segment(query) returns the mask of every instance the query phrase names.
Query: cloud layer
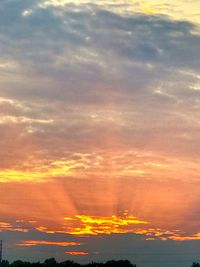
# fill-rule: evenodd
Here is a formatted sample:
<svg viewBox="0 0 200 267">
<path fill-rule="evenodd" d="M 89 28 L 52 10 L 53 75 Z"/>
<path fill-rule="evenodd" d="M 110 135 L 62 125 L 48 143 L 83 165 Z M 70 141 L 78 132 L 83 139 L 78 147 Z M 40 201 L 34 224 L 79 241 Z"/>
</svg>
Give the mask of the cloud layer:
<svg viewBox="0 0 200 267">
<path fill-rule="evenodd" d="M 113 242 L 116 232 L 123 240 L 122 233 L 126 233 L 130 245 L 134 241 L 140 246 L 140 240 L 158 241 L 167 240 L 167 244 L 173 241 L 199 240 L 199 166 L 200 126 L 199 122 L 200 92 L 200 57 L 199 53 L 200 39 L 197 9 L 199 4 L 192 1 L 184 1 L 184 5 L 178 0 L 172 4 L 154 1 L 96 1 L 64 1 L 48 0 L 7 1 L 2 0 L 0 4 L 0 83 L 0 210 L 1 214 L 0 233 L 9 239 L 12 232 L 15 237 L 8 242 L 13 247 L 13 252 L 28 249 L 37 250 L 37 246 L 54 247 L 60 243 L 63 255 L 96 255 L 99 251 L 90 251 L 87 246 L 67 251 L 61 245 L 73 243 L 78 245 L 85 238 L 90 242 L 90 237 L 80 237 L 85 232 L 92 235 L 108 234 L 109 244 Z M 76 232 L 79 237 L 70 236 Z M 99 241 L 93 236 L 94 243 Z M 139 225 L 132 225 L 137 221 Z"/>
</svg>

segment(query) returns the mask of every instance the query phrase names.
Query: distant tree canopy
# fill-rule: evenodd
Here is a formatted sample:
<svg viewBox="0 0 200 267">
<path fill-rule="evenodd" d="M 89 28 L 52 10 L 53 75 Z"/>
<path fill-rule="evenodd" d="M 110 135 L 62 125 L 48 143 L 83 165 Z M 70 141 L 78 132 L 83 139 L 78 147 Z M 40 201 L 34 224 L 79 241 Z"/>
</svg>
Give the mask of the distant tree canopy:
<svg viewBox="0 0 200 267">
<path fill-rule="evenodd" d="M 127 260 L 112 260 L 108 261 L 105 263 L 99 263 L 93 262 L 86 264 L 80 264 L 73 261 L 68 260 L 63 262 L 58 262 L 54 259 L 56 258 L 48 258 L 50 259 L 46 259 L 43 263 L 39 262 L 30 262 L 18 260 L 11 263 L 8 262 L 10 261 L 4 260 L 2 261 L 1 266 L 2 267 L 136 267 L 136 265 Z M 192 267 L 200 267 L 200 263 L 196 262 L 193 262 L 191 266 Z"/>
<path fill-rule="evenodd" d="M 136 265 L 133 265 L 130 261 L 126 260 L 117 260 L 119 261 L 113 260 L 108 261 L 105 263 L 98 263 L 94 262 L 86 264 L 80 264 L 73 261 L 69 261 L 69 260 L 63 262 L 59 262 L 59 263 L 54 259 L 56 258 L 48 258 L 50 259 L 46 259 L 43 263 L 39 262 L 30 262 L 18 260 L 11 263 L 10 264 L 7 260 L 3 260 L 1 264 L 1 267 L 136 267 Z M 197 266 L 192 266 L 195 267 L 199 267 Z"/>
<path fill-rule="evenodd" d="M 200 264 L 196 262 L 193 262 L 192 266 L 190 267 L 200 267 Z"/>
</svg>

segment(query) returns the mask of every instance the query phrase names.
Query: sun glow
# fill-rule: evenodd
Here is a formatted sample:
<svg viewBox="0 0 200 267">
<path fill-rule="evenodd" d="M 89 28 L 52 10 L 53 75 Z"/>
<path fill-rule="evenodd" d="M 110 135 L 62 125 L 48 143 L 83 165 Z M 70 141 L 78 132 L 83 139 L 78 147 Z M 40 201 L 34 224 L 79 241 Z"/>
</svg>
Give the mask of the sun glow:
<svg viewBox="0 0 200 267">
<path fill-rule="evenodd" d="M 122 216 L 95 216 L 77 215 L 73 217 L 67 217 L 63 220 L 67 223 L 63 223 L 58 229 L 47 227 L 41 226 L 36 228 L 37 231 L 49 234 L 68 234 L 80 237 L 84 237 L 101 235 L 122 234 L 132 234 L 139 235 L 144 240 L 150 241 L 155 240 L 172 240 L 176 241 L 195 240 L 200 240 L 200 232 L 190 235 L 186 235 L 183 231 L 176 229 L 171 230 L 166 228 L 155 228 L 150 222 L 144 221 L 138 219 L 134 216 L 128 216 L 126 210 Z M 80 246 L 84 244 L 80 242 L 65 242 L 38 240 L 28 240 L 19 242 L 16 246 L 23 246 L 28 247 L 32 246 L 47 245 L 59 246 L 63 247 L 68 246 Z M 81 251 L 71 251 L 76 254 Z M 70 251 L 69 254 L 73 255 Z"/>
<path fill-rule="evenodd" d="M 78 227 L 74 227 L 68 231 L 70 232 L 68 233 L 75 235 L 92 235 L 105 234 L 120 233 L 124 233 L 131 232 L 131 226 L 139 225 L 148 224 L 148 222 L 139 220 L 136 217 L 132 216 L 116 217 L 118 216 L 113 215 L 109 217 L 95 216 L 78 215 L 73 218 L 65 218 L 66 221 L 72 221 L 76 226 L 78 223 Z"/>
</svg>

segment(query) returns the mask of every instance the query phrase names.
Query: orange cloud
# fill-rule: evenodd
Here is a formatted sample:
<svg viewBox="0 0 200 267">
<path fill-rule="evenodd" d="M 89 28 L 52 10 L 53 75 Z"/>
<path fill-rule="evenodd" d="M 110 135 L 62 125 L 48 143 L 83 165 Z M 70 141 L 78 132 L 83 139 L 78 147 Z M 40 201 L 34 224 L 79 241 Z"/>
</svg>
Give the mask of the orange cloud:
<svg viewBox="0 0 200 267">
<path fill-rule="evenodd" d="M 79 236 L 96 235 L 124 234 L 130 233 L 140 235 L 146 240 L 175 240 L 179 241 L 184 240 L 193 240 L 200 239 L 200 233 L 193 236 L 186 237 L 182 231 L 175 229 L 171 230 L 164 228 L 154 228 L 150 222 L 144 221 L 138 219 L 134 216 L 129 216 L 127 211 L 125 211 L 122 216 L 114 216 L 116 215 L 108 216 L 97 216 L 77 215 L 73 217 L 67 217 L 63 219 L 67 222 L 59 229 L 52 229 L 47 227 L 41 226 L 35 229 L 39 231 L 51 234 L 59 233 L 70 234 Z"/>
<path fill-rule="evenodd" d="M 21 226 L 15 226 L 9 223 L 5 222 L 0 222 L 0 232 L 3 231 L 11 231 L 22 232 L 26 232 L 30 231 L 28 229 Z"/>
<path fill-rule="evenodd" d="M 163 178 L 174 177 L 182 179 L 187 176 L 194 177 L 199 170 L 199 166 L 198 162 L 190 161 L 187 160 L 164 156 L 158 153 L 137 150 L 113 151 L 102 151 L 98 150 L 94 152 L 82 153 L 73 153 L 67 157 L 60 160 L 56 160 L 52 159 L 48 161 L 44 159 L 34 159 L 34 162 L 25 162 L 26 168 L 21 167 L 15 169 L 11 167 L 6 169 L 0 169 L 0 183 L 17 182 L 37 182 L 46 181 L 46 179 L 51 179 L 57 177 L 86 177 L 104 175 L 108 176 L 108 178 L 119 177 L 145 177 L 158 179 Z M 182 166 L 184 166 L 184 171 L 182 167 Z"/>
<path fill-rule="evenodd" d="M 131 231 L 130 226 L 143 224 L 147 224 L 149 223 L 145 221 L 141 221 L 137 219 L 133 216 L 130 216 L 118 217 L 114 215 L 109 217 L 94 216 L 78 215 L 72 220 L 80 225 L 70 230 L 70 233 L 76 235 L 85 235 L 89 234 L 94 235 L 102 234 L 123 233 L 127 233 Z M 65 220 L 69 221 L 69 218 L 65 218 Z"/>
<path fill-rule="evenodd" d="M 87 255 L 90 253 L 83 251 L 71 251 L 69 252 L 65 252 L 65 254 L 73 255 L 77 256 L 78 255 Z"/>
<path fill-rule="evenodd" d="M 179 235 L 175 235 L 170 237 L 170 239 L 174 240 L 175 241 L 187 241 L 196 240 L 200 240 L 200 232 L 196 233 L 192 235 L 187 236 L 183 235 L 184 236 Z"/>
<path fill-rule="evenodd" d="M 17 246 L 23 246 L 27 247 L 32 246 L 45 245 L 49 245 L 65 247 L 70 246 L 78 246 L 82 245 L 82 243 L 76 242 L 60 242 L 52 241 L 36 240 L 25 240 L 27 241 L 22 241 L 22 242 L 17 244 Z"/>
<path fill-rule="evenodd" d="M 111 216 L 93 216 L 81 215 L 77 215 L 73 217 L 68 217 L 64 218 L 66 222 L 63 227 L 62 226 L 63 230 L 54 229 L 50 229 L 47 227 L 42 227 L 44 226 L 37 227 L 37 230 L 42 232 L 51 233 L 66 233 L 74 235 L 97 235 L 102 234 L 125 233 L 130 233 L 135 232 L 139 225 L 146 225 L 149 223 L 146 221 L 138 220 L 137 218 L 133 216 L 129 216 L 125 213 L 122 217 L 113 215 Z"/>
</svg>

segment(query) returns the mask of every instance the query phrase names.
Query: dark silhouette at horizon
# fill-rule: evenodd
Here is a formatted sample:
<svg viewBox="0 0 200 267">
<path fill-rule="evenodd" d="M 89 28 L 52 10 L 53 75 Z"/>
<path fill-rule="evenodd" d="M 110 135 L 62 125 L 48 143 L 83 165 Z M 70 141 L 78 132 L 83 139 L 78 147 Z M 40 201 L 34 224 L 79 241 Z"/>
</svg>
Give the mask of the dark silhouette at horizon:
<svg viewBox="0 0 200 267">
<path fill-rule="evenodd" d="M 129 260 L 110 260 L 104 263 L 90 262 L 92 263 L 82 264 L 78 263 L 71 260 L 67 260 L 62 262 L 57 262 L 55 258 L 48 258 L 43 262 L 37 261 L 39 262 L 31 262 L 19 260 L 14 261 L 11 263 L 7 260 L 2 260 L 1 265 L 1 267 L 137 267 L 136 264 L 132 264 Z M 193 262 L 191 266 L 192 267 L 200 267 L 200 263 L 196 262 Z"/>
</svg>

